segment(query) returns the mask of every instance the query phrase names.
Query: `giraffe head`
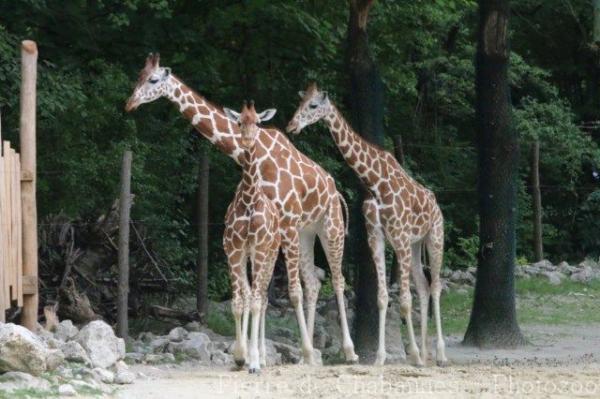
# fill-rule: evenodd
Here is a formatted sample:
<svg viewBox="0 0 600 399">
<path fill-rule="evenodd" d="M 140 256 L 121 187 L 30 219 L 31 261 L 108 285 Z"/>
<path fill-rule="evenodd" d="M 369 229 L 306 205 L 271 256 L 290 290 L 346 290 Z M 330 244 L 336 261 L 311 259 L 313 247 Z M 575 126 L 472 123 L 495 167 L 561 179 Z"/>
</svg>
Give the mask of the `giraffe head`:
<svg viewBox="0 0 600 399">
<path fill-rule="evenodd" d="M 146 64 L 140 72 L 138 80 L 135 88 L 124 109 L 128 112 L 135 110 L 139 105 L 150 102 L 167 95 L 170 91 L 171 80 L 170 82 L 171 69 L 167 67 L 163 67 L 159 66 L 160 56 L 158 53 L 154 54 L 150 53 L 146 60 Z"/>
<path fill-rule="evenodd" d="M 240 113 L 224 107 L 224 111 L 228 118 L 237 123 L 240 128 L 241 134 L 241 144 L 244 149 L 248 150 L 253 147 L 259 130 L 258 124 L 269 120 L 275 115 L 277 109 L 268 109 L 260 113 L 257 113 L 254 106 L 254 102 L 250 102 L 250 106 L 245 102 Z"/>
<path fill-rule="evenodd" d="M 320 91 L 317 87 L 316 83 L 311 83 L 308 87 L 306 91 L 300 91 L 298 93 L 302 99 L 300 104 L 294 116 L 287 126 L 286 132 L 296 134 L 300 133 L 303 128 L 317 122 L 328 114 L 331 109 L 331 103 L 326 91 Z"/>
</svg>

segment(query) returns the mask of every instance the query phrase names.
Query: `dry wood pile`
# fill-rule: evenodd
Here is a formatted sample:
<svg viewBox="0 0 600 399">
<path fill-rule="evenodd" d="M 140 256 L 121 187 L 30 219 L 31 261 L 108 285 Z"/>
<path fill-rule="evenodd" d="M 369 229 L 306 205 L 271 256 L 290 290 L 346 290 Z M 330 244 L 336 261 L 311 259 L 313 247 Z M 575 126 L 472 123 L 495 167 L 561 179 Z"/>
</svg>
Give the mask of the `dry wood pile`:
<svg viewBox="0 0 600 399">
<path fill-rule="evenodd" d="M 63 214 L 48 217 L 40 222 L 40 250 L 39 267 L 41 304 L 47 305 L 44 311 L 48 319 L 54 311 L 62 319 L 70 319 L 77 323 L 84 323 L 100 318 L 111 322 L 115 322 L 117 298 L 118 256 L 117 242 L 118 232 L 118 201 L 115 201 L 110 210 L 94 221 L 74 220 Z M 176 287 L 176 280 L 170 272 L 168 267 L 153 250 L 147 239 L 145 228 L 132 221 L 131 228 L 131 267 L 129 313 L 133 317 L 143 314 L 149 314 L 151 310 L 142 297 L 149 294 L 167 295 Z"/>
</svg>

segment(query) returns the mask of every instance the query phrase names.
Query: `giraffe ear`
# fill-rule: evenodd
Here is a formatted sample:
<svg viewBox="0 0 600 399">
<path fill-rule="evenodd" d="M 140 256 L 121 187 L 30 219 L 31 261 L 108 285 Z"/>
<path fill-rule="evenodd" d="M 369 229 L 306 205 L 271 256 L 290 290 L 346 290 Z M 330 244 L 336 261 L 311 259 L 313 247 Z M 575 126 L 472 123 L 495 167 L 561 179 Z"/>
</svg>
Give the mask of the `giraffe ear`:
<svg viewBox="0 0 600 399">
<path fill-rule="evenodd" d="M 328 98 L 328 92 L 326 91 L 322 91 L 320 94 L 320 101 L 321 103 L 325 102 Z"/>
<path fill-rule="evenodd" d="M 236 123 L 238 123 L 240 119 L 240 113 L 237 112 L 225 107 L 223 110 L 227 117 L 232 121 Z"/>
<path fill-rule="evenodd" d="M 257 115 L 259 119 L 260 122 L 265 122 L 273 118 L 277 111 L 276 109 L 272 108 L 273 109 L 268 109 L 264 111 Z"/>
<path fill-rule="evenodd" d="M 298 93 L 299 97 L 303 99 L 305 95 L 305 91 L 298 91 Z"/>
<path fill-rule="evenodd" d="M 171 72 L 171 68 L 169 67 L 165 67 L 164 70 L 163 79 L 166 79 L 169 75 L 170 77 Z"/>
<path fill-rule="evenodd" d="M 160 55 L 159 53 L 155 53 L 152 59 L 152 64 L 155 68 L 159 67 Z"/>
</svg>

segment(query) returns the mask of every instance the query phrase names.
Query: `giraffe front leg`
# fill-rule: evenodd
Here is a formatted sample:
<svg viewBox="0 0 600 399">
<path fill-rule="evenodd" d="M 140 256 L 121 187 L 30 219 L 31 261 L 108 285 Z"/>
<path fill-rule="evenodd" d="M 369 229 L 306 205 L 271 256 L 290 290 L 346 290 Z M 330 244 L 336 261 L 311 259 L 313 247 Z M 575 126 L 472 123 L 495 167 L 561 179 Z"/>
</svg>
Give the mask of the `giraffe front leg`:
<svg viewBox="0 0 600 399">
<path fill-rule="evenodd" d="M 319 292 L 321 287 L 321 283 L 315 272 L 314 257 L 314 247 L 315 233 L 311 232 L 299 232 L 300 248 L 300 268 L 302 279 L 304 283 L 304 295 L 306 302 L 306 312 L 307 332 L 312 345 L 314 337 L 314 328 L 316 308 Z"/>
<path fill-rule="evenodd" d="M 429 284 L 425 275 L 421 258 L 423 244 L 420 242 L 412 245 L 412 274 L 418 296 L 419 296 L 420 312 L 421 345 L 421 357 L 423 362 L 427 364 L 428 354 L 428 344 L 427 340 L 428 320 L 430 289 Z"/>
<path fill-rule="evenodd" d="M 379 314 L 378 345 L 378 349 L 375 362 L 375 365 L 381 366 L 385 363 L 386 355 L 385 337 L 386 319 L 386 315 L 389 298 L 387 290 L 385 260 L 385 236 L 380 221 L 376 202 L 373 198 L 363 202 L 363 211 L 368 238 L 368 242 L 376 269 L 378 282 L 378 291 L 377 298 Z"/>
<path fill-rule="evenodd" d="M 400 286 L 400 307 L 402 316 L 406 319 L 407 331 L 409 342 L 409 352 L 413 362 L 418 367 L 424 366 L 419 350 L 416 343 L 412 318 L 412 296 L 410 290 L 410 285 L 409 280 L 410 274 L 412 253 L 408 238 L 404 233 L 399 238 L 395 240 L 395 250 L 401 273 Z"/>
<path fill-rule="evenodd" d="M 291 303 L 295 310 L 299 326 L 302 344 L 303 355 L 305 364 L 310 365 L 314 365 L 313 350 L 312 342 L 309 337 L 303 307 L 303 300 L 302 287 L 300 283 L 299 272 L 299 236 L 295 227 L 287 229 L 282 237 L 283 251 L 285 256 L 288 275 L 289 294 Z"/>
<path fill-rule="evenodd" d="M 261 314 L 260 337 L 260 363 L 261 367 L 265 367 L 267 365 L 266 358 L 266 340 L 265 335 L 266 313 L 268 305 L 268 294 L 263 298 L 262 305 Z"/>
<path fill-rule="evenodd" d="M 431 279 L 431 286 L 433 309 L 435 319 L 437 336 L 436 349 L 436 364 L 439 366 L 444 366 L 448 364 L 448 360 L 445 354 L 445 344 L 443 336 L 440 309 L 440 301 L 441 289 L 440 272 L 443 258 L 444 242 L 443 222 L 440 215 L 439 221 L 435 223 L 425 242 L 430 261 Z"/>
<path fill-rule="evenodd" d="M 342 271 L 342 262 L 344 246 L 345 232 L 344 221 L 338 199 L 335 199 L 332 204 L 326 217 L 322 231 L 319 232 L 319 239 L 323 248 L 332 273 L 333 287 L 335 292 L 339 313 L 339 318 L 342 335 L 342 344 L 346 361 L 350 363 L 354 363 L 358 362 L 359 358 L 355 351 L 353 342 L 350 335 L 346 311 L 346 303 L 344 294 L 345 286 L 345 280 Z"/>
<path fill-rule="evenodd" d="M 232 300 L 231 305 L 235 323 L 236 337 L 232 352 L 235 362 L 238 367 L 244 367 L 247 356 L 247 336 L 245 330 L 244 323 L 248 323 L 243 320 L 245 311 L 247 307 L 248 283 L 245 273 L 246 257 L 241 251 L 233 251 L 228 251 L 228 261 L 230 269 L 231 284 L 232 290 Z"/>
</svg>

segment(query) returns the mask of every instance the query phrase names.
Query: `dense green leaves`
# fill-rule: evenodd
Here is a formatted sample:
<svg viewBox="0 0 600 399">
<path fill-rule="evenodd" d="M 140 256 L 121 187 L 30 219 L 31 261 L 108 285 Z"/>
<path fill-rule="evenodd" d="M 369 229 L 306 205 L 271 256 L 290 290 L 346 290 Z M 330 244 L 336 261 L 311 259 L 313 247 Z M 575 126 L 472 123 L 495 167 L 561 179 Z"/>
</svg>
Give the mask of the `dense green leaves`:
<svg viewBox="0 0 600 399">
<path fill-rule="evenodd" d="M 37 40 L 40 51 L 38 114 L 39 193 L 40 215 L 62 212 L 90 221 L 109 208 L 116 197 L 121 153 L 126 147 L 134 150 L 133 190 L 136 194 L 133 217 L 141 222 L 151 238 L 150 244 L 177 276 L 191 283 L 196 248 L 195 199 L 198 148 L 209 146 L 165 99 L 142 107 L 134 115 L 122 112 L 147 52 L 160 50 L 162 63 L 215 103 L 237 108 L 243 99 L 253 98 L 261 108 L 278 107 L 275 125 L 283 127 L 299 103 L 296 93 L 314 78 L 344 110 L 349 95 L 343 61 L 347 18 L 347 1 L 288 0 L 198 1 L 151 0 L 101 1 L 16 0 L 0 2 L 0 105 L 3 115 L 3 136 L 17 142 L 18 121 L 19 57 L 18 43 L 25 38 Z M 600 73 L 596 56 L 588 45 L 591 29 L 591 4 L 584 2 L 518 0 L 513 2 L 511 80 L 515 127 L 521 135 L 521 177 L 519 195 L 519 256 L 531 256 L 531 208 L 528 185 L 530 143 L 537 138 L 541 141 L 541 175 L 546 251 L 556 260 L 600 252 L 597 240 L 598 184 L 591 179 L 592 168 L 599 164 L 598 129 L 588 123 L 598 119 Z M 474 147 L 474 34 L 478 17 L 475 0 L 398 1 L 379 0 L 372 9 L 369 28 L 370 40 L 385 86 L 386 145 L 391 149 L 393 135 L 402 134 L 409 171 L 436 192 L 447 219 L 447 266 L 464 267 L 473 262 L 477 228 L 476 205 L 476 153 Z M 221 244 L 222 218 L 240 177 L 234 162 L 211 148 L 210 288 L 216 296 L 227 294 L 226 269 Z M 314 126 L 293 142 L 332 174 L 351 205 L 357 199 L 356 181 L 341 159 L 324 126 Z"/>
</svg>

